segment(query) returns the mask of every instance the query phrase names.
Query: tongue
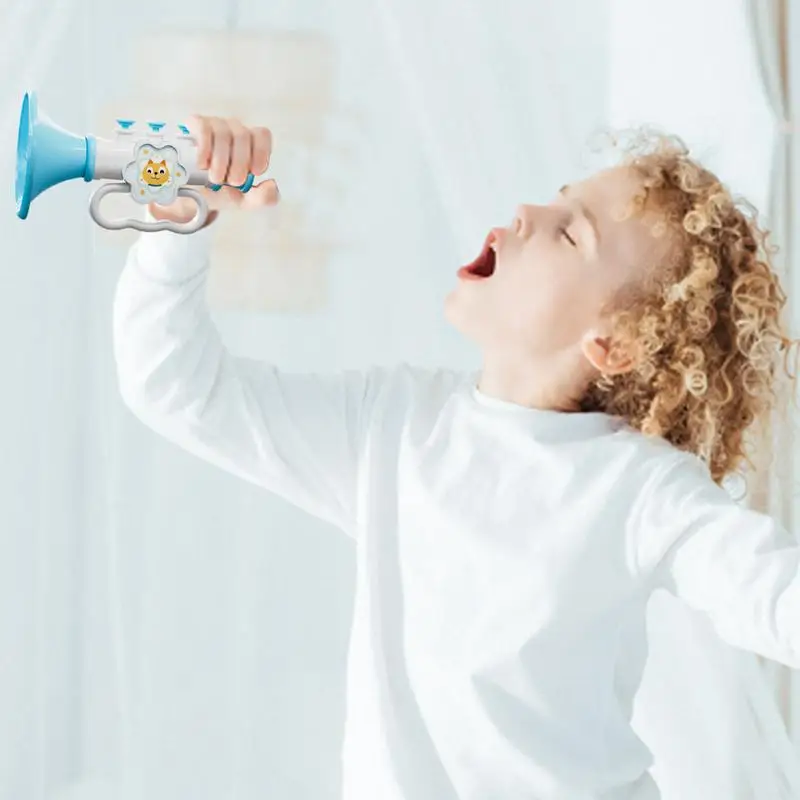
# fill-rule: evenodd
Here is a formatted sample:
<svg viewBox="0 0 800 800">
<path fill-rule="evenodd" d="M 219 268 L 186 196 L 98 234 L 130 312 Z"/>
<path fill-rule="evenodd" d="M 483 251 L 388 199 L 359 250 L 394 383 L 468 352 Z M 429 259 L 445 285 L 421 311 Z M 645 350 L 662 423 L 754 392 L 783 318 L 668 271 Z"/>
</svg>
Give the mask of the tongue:
<svg viewBox="0 0 800 800">
<path fill-rule="evenodd" d="M 489 277 L 493 274 L 495 266 L 495 251 L 489 246 L 488 240 L 479 256 L 472 262 L 466 266 L 466 270 L 471 273 L 483 277 Z"/>
</svg>

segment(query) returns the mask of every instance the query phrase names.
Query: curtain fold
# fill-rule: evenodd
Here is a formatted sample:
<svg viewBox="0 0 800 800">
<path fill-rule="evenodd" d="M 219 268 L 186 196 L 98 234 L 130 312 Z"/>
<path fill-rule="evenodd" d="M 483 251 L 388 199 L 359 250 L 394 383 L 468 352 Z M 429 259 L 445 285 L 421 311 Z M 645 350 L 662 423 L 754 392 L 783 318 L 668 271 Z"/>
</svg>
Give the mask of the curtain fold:
<svg viewBox="0 0 800 800">
<path fill-rule="evenodd" d="M 763 219 L 771 232 L 770 243 L 779 249 L 773 258 L 789 300 L 786 316 L 787 325 L 792 323 L 792 312 L 796 305 L 793 289 L 796 284 L 793 273 L 796 269 L 792 228 L 792 131 L 787 67 L 788 61 L 787 0 L 747 0 L 745 6 L 759 80 L 773 120 L 772 154 Z M 781 372 L 777 392 L 779 405 L 766 422 L 762 438 L 754 443 L 755 469 L 750 477 L 749 503 L 753 508 L 771 514 L 797 536 L 793 491 L 796 472 L 797 418 L 791 412 L 791 383 Z M 797 691 L 797 680 L 788 668 L 762 660 L 762 666 L 771 683 L 786 725 L 791 729 L 791 694 Z"/>
<path fill-rule="evenodd" d="M 788 94 L 785 65 L 785 27 L 782 22 L 785 0 L 746 0 L 748 19 L 762 89 L 773 117 L 774 128 L 766 207 L 762 211 L 762 219 L 771 231 L 770 242 L 779 249 L 774 259 L 785 289 L 789 292 L 790 307 L 794 306 L 791 290 L 793 261 L 791 219 L 791 145 Z M 790 530 L 795 530 L 791 491 L 794 480 L 794 448 L 796 433 L 779 412 L 770 418 L 766 438 L 757 450 L 758 469 L 751 479 L 751 505 L 758 510 L 770 513 Z M 782 404 L 787 402 L 788 381 L 780 380 L 780 397 Z"/>
</svg>

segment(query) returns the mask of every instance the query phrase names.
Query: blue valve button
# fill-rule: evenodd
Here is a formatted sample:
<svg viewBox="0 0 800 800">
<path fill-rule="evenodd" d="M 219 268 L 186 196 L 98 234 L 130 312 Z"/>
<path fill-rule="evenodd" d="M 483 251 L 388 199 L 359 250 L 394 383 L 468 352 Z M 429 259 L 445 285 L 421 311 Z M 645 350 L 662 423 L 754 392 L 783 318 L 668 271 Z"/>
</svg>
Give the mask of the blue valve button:
<svg viewBox="0 0 800 800">
<path fill-rule="evenodd" d="M 117 119 L 116 121 L 118 125 L 122 128 L 126 130 L 133 126 L 135 121 L 127 119 Z"/>
<path fill-rule="evenodd" d="M 157 132 L 166 125 L 164 122 L 147 122 L 148 126 L 155 132 Z"/>
</svg>

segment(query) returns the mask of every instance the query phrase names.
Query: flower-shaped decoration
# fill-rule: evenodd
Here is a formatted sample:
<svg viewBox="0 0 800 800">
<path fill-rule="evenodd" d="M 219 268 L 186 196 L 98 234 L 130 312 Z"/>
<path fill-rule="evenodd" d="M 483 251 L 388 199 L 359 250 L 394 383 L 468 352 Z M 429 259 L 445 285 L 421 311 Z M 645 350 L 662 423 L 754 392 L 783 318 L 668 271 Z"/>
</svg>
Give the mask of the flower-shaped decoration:
<svg viewBox="0 0 800 800">
<path fill-rule="evenodd" d="M 175 201 L 179 189 L 189 181 L 186 170 L 178 161 L 178 151 L 172 146 L 156 147 L 148 143 L 138 145 L 135 154 L 135 160 L 127 164 L 123 172 L 123 178 L 131 187 L 131 195 L 137 202 L 145 204 L 155 202 L 161 205 L 168 205 Z"/>
</svg>

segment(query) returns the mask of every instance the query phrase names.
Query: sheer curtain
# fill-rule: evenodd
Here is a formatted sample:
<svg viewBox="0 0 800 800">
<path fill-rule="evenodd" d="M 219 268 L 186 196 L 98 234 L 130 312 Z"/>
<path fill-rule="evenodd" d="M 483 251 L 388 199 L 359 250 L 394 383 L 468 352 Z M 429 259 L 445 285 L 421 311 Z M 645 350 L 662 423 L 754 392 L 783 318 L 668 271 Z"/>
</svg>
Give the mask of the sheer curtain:
<svg viewBox="0 0 800 800">
<path fill-rule="evenodd" d="M 793 314 L 798 306 L 793 289 L 798 285 L 795 277 L 797 268 L 792 229 L 792 128 L 787 67 L 788 67 L 787 0 L 747 0 L 747 10 L 760 79 L 774 122 L 771 168 L 768 177 L 768 197 L 765 211 L 772 233 L 771 242 L 779 248 L 776 259 L 789 300 L 787 319 L 798 334 Z M 796 484 L 796 429 L 786 423 L 787 415 L 786 409 L 773 413 L 763 444 L 758 452 L 760 468 L 754 477 L 752 506 L 772 514 L 791 530 L 796 531 L 796 514 L 793 488 Z M 796 681 L 791 670 L 765 662 L 764 668 L 769 673 L 785 719 L 791 726 L 791 693 Z M 788 381 L 782 379 L 780 395 L 782 403 L 789 401 L 791 387 Z M 791 413 L 791 406 L 787 406 L 790 420 L 798 421 Z"/>
<path fill-rule="evenodd" d="M 73 732 L 82 713 L 81 680 L 80 610 L 84 586 L 84 477 L 81 460 L 92 425 L 87 413 L 89 363 L 84 358 L 87 329 L 80 321 L 87 317 L 90 276 L 83 268 L 88 238 L 81 208 L 65 203 L 57 209 L 57 221 L 39 227 L 34 245 L 15 217 L 13 189 L 17 125 L 22 86 L 47 82 L 53 95 L 53 111 L 72 126 L 80 119 L 82 108 L 72 95 L 73 87 L 82 83 L 81 60 L 59 64 L 60 47 L 70 39 L 81 43 L 82 30 L 70 0 L 7 4 L 0 32 L 4 68 L 0 74 L 2 89 L 3 192 L 0 198 L 3 251 L 3 279 L 0 294 L 0 345 L 4 375 L 0 403 L 2 454 L 0 465 L 0 688 L 0 796 L 44 799 L 54 785 L 70 780 L 80 771 L 81 745 Z M 75 253 L 74 261 L 64 268 L 64 252 Z"/>
</svg>

